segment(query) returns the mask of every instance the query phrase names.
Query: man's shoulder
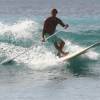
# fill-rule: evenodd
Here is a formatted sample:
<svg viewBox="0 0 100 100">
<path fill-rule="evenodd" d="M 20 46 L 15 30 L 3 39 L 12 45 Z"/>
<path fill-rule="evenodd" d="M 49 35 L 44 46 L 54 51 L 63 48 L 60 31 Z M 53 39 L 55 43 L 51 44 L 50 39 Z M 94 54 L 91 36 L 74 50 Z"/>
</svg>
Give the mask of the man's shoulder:
<svg viewBox="0 0 100 100">
<path fill-rule="evenodd" d="M 60 20 L 58 17 L 53 17 L 51 16 L 46 19 L 47 20 L 53 19 Z"/>
<path fill-rule="evenodd" d="M 56 17 L 57 20 L 62 20 L 60 18 Z"/>
<path fill-rule="evenodd" d="M 51 17 L 47 17 L 46 20 L 49 19 L 53 18 Z"/>
<path fill-rule="evenodd" d="M 53 17 L 51 16 L 49 17 L 44 21 L 47 22 L 53 20 L 57 21 L 58 22 L 61 20 L 57 17 Z"/>
</svg>

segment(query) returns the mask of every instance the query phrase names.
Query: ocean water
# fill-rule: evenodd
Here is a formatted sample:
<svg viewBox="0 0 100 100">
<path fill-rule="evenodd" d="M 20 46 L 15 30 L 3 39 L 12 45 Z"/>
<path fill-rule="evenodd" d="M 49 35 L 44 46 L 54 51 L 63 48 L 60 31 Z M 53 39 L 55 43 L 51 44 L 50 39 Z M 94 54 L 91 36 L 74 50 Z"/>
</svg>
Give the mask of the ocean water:
<svg viewBox="0 0 100 100">
<path fill-rule="evenodd" d="M 41 34 L 44 20 L 50 15 L 50 10 L 55 7 L 59 12 L 58 17 L 62 19 L 64 23 L 68 23 L 70 27 L 66 30 L 59 26 L 57 28 L 58 33 L 56 35 L 62 38 L 66 43 L 64 50 L 72 53 L 82 48 L 84 48 L 96 42 L 100 42 L 100 1 L 98 0 L 41 0 L 0 0 L 0 62 L 6 59 L 9 59 L 17 55 L 21 56 L 18 57 L 11 62 L 7 64 L 3 65 L 0 64 L 0 100 L 100 100 L 100 45 L 90 50 L 86 53 L 68 62 L 64 62 L 60 63 L 57 60 L 56 54 L 57 52 L 53 46 L 53 45 L 47 42 L 46 44 L 41 43 Z M 23 52 L 26 53 L 19 55 Z"/>
</svg>

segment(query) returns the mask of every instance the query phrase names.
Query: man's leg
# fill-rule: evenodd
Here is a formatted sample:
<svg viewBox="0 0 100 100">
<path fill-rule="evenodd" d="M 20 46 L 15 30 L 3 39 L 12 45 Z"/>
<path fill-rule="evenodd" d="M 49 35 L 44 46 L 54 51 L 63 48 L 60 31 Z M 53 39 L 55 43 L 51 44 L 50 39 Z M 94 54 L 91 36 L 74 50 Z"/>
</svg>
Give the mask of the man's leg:
<svg viewBox="0 0 100 100">
<path fill-rule="evenodd" d="M 68 54 L 68 52 L 64 52 L 63 50 L 65 43 L 63 40 L 60 42 L 60 48 L 62 52 L 60 52 L 64 55 Z"/>
<path fill-rule="evenodd" d="M 61 52 L 62 52 L 59 45 L 58 45 L 56 41 L 54 44 L 55 47 L 58 51 L 57 56 L 61 57 Z"/>
<path fill-rule="evenodd" d="M 56 41 L 54 44 L 55 47 L 58 51 L 57 56 L 61 57 L 61 54 L 66 55 L 68 54 L 68 52 L 64 52 L 63 50 L 65 43 L 66 42 L 62 41 L 58 44 Z"/>
</svg>

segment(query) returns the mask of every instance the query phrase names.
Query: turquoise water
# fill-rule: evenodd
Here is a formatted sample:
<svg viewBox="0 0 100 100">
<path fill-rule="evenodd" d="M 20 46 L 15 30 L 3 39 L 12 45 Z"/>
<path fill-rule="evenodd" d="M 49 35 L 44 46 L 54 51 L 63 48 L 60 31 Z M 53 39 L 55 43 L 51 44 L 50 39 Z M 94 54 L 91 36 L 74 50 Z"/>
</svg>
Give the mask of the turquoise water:
<svg viewBox="0 0 100 100">
<path fill-rule="evenodd" d="M 96 47 L 92 49 L 87 53 L 67 62 L 63 62 L 61 63 L 57 62 L 57 58 L 56 56 L 57 52 L 51 43 L 47 43 L 43 44 L 41 42 L 41 34 L 43 26 L 43 21 L 50 15 L 49 13 L 52 7 L 55 6 L 58 8 L 59 12 L 58 17 L 62 19 L 64 23 L 68 23 L 70 27 L 66 30 L 59 26 L 57 28 L 58 33 L 55 35 L 63 39 L 66 43 L 64 50 L 71 52 L 69 53 L 75 52 L 82 48 L 84 48 L 96 42 L 100 42 L 100 2 L 97 0 L 83 0 L 85 1 L 79 0 L 62 0 L 62 2 L 58 1 L 50 0 L 51 1 L 43 0 L 1 0 L 0 3 L 0 52 L 0 62 L 4 61 L 3 60 L 11 58 L 22 53 L 26 50 L 29 51 L 18 57 L 11 62 L 5 65 L 0 65 L 0 100 L 62 100 L 76 100 L 74 99 L 81 100 L 100 100 L 100 67 L 100 46 Z"/>
</svg>

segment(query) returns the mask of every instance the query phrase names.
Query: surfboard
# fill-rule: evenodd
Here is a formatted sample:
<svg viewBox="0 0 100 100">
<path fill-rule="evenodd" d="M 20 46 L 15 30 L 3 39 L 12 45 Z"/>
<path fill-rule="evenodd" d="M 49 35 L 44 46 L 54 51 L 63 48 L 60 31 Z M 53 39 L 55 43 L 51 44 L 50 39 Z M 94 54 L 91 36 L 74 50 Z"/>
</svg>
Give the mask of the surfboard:
<svg viewBox="0 0 100 100">
<path fill-rule="evenodd" d="M 96 43 L 95 43 L 89 46 L 78 51 L 74 53 L 71 53 L 70 55 L 70 53 L 67 55 L 58 59 L 59 62 L 66 61 L 67 61 L 81 55 L 82 54 L 86 53 L 88 50 L 92 48 L 100 45 L 100 42 Z"/>
<path fill-rule="evenodd" d="M 59 62 L 69 60 L 74 58 L 86 52 L 90 49 L 99 45 L 100 45 L 100 41 L 99 43 L 96 43 L 89 46 L 83 49 L 71 54 L 69 54 L 65 56 L 58 59 Z M 17 56 L 7 59 L 6 59 L 0 63 L 1 64 L 6 64 L 12 61 L 23 54 L 27 52 L 31 49 L 33 48 L 31 48 L 27 50 L 22 53 L 17 55 Z"/>
</svg>

